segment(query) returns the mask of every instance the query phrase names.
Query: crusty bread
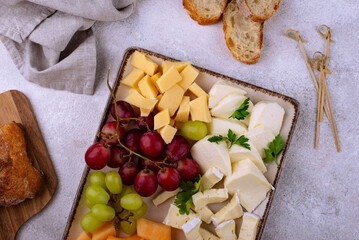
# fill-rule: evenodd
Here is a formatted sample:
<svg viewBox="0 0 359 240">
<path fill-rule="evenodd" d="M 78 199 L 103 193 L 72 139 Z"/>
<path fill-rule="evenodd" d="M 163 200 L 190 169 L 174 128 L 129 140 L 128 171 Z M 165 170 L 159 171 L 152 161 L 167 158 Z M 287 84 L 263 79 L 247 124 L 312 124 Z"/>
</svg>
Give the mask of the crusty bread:
<svg viewBox="0 0 359 240">
<path fill-rule="evenodd" d="M 216 23 L 220 18 L 226 6 L 227 0 L 183 0 L 183 5 L 190 17 L 201 25 L 208 25 Z"/>
<path fill-rule="evenodd" d="M 241 12 L 252 20 L 258 22 L 263 22 L 269 19 L 279 8 L 279 7 L 281 0 L 237 0 L 238 5 Z"/>
<path fill-rule="evenodd" d="M 240 61 L 248 64 L 252 64 L 256 63 L 259 59 L 263 40 L 263 23 L 255 22 L 243 15 L 238 6 L 235 0 L 232 0 L 227 6 L 224 12 L 223 17 L 223 28 L 225 36 L 225 40 L 228 47 L 234 57 Z"/>
</svg>

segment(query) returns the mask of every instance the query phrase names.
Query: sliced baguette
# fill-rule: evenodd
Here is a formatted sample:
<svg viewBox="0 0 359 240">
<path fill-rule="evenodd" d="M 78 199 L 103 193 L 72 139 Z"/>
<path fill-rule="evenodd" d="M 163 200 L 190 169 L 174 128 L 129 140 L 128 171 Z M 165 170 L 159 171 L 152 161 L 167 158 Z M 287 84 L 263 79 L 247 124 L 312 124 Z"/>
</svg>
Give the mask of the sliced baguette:
<svg viewBox="0 0 359 240">
<path fill-rule="evenodd" d="M 237 4 L 238 4 L 240 10 L 244 15 L 248 17 L 252 20 L 256 22 L 263 22 L 267 20 L 275 13 L 276 13 L 279 8 L 279 7 L 281 0 L 237 0 Z"/>
<path fill-rule="evenodd" d="M 208 25 L 216 23 L 220 18 L 226 6 L 227 0 L 183 0 L 183 5 L 190 17 L 201 25 Z"/>
<path fill-rule="evenodd" d="M 235 0 L 232 0 L 227 6 L 225 11 L 223 15 L 223 28 L 225 36 L 225 40 L 228 47 L 234 57 L 240 61 L 247 64 L 252 64 L 256 63 L 259 59 L 263 40 L 263 23 L 255 22 L 243 15 L 238 6 Z"/>
</svg>

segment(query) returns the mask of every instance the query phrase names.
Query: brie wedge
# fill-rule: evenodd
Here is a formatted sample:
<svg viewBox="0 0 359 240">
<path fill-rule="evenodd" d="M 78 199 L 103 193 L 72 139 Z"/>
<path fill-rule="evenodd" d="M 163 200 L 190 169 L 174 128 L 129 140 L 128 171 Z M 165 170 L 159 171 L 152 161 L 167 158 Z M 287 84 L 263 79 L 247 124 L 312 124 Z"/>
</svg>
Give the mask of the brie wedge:
<svg viewBox="0 0 359 240">
<path fill-rule="evenodd" d="M 202 139 L 195 143 L 191 149 L 191 153 L 192 157 L 198 164 L 200 168 L 201 173 L 205 172 L 212 167 L 218 168 L 223 174 L 227 176 L 231 175 L 232 170 L 231 169 L 231 164 L 229 156 L 226 142 L 223 141 L 218 143 L 212 143 L 207 140 L 210 136 L 206 136 L 206 137 Z"/>
<path fill-rule="evenodd" d="M 157 195 L 152 201 L 155 206 L 157 206 L 163 203 L 169 199 L 177 195 L 177 193 L 181 191 L 181 189 L 179 188 L 175 189 L 177 190 L 171 191 L 164 191 Z"/>
<path fill-rule="evenodd" d="M 253 144 L 262 158 L 266 157 L 265 156 L 265 152 L 264 149 L 268 149 L 269 147 L 269 143 L 273 141 L 275 137 L 273 133 L 270 129 L 268 129 L 263 126 L 259 126 L 257 127 L 252 129 L 244 134 Z"/>
<path fill-rule="evenodd" d="M 250 119 L 248 129 L 249 130 L 253 129 L 259 126 L 264 126 L 264 127 L 272 130 L 274 135 L 280 134 L 279 133 L 282 125 L 283 119 L 285 112 L 284 110 L 278 103 L 265 101 L 261 101 L 256 104 L 253 108 Z"/>
<path fill-rule="evenodd" d="M 237 240 L 237 237 L 235 231 L 235 224 L 234 220 L 231 220 L 224 222 L 219 225 L 215 228 L 215 230 L 217 234 L 220 238 L 220 239 L 227 240 Z"/>
<path fill-rule="evenodd" d="M 232 83 L 225 81 L 219 81 L 213 85 L 209 92 L 209 108 L 212 108 L 216 106 L 218 102 L 228 95 L 234 93 L 241 95 L 245 95 L 248 93 L 236 85 Z"/>
<path fill-rule="evenodd" d="M 216 226 L 221 223 L 228 220 L 239 218 L 243 215 L 243 211 L 241 206 L 240 203 L 237 193 L 235 193 L 230 202 L 213 216 L 212 219 L 213 224 Z"/>
<path fill-rule="evenodd" d="M 192 198 L 193 203 L 196 211 L 197 211 L 200 209 L 201 209 L 209 204 L 215 203 L 219 203 L 225 201 L 228 197 L 228 190 L 226 189 L 209 189 L 211 190 L 206 190 L 202 193 L 203 192 L 199 192 L 193 195 Z"/>
<path fill-rule="evenodd" d="M 233 174 L 225 179 L 224 185 L 228 190 L 231 194 L 237 193 L 241 204 L 248 212 L 252 212 L 266 197 L 267 193 L 272 189 L 274 189 L 261 172 L 251 160 L 247 159 L 240 161 L 233 164 Z"/>
<path fill-rule="evenodd" d="M 194 219 L 199 217 L 198 214 L 192 213 L 194 212 L 190 210 L 190 211 L 189 215 L 183 214 L 185 215 L 181 215 L 177 206 L 171 204 L 166 217 L 163 222 L 163 224 L 179 229 L 182 229 L 182 226 L 186 223 Z"/>
<path fill-rule="evenodd" d="M 212 122 L 208 125 L 209 134 L 214 135 L 218 135 L 227 136 L 228 130 L 230 129 L 235 133 L 238 135 L 241 135 L 247 132 L 247 128 L 241 121 L 234 119 L 233 119 L 232 119 L 212 118 Z"/>
<path fill-rule="evenodd" d="M 238 240 L 255 240 L 256 238 L 258 227 L 260 221 L 260 217 L 254 214 L 248 213 L 244 213 L 243 219 L 239 234 Z"/>
<path fill-rule="evenodd" d="M 253 144 L 249 139 L 248 141 L 249 146 L 250 144 L 250 150 L 241 146 L 234 144 L 229 151 L 229 153 L 232 164 L 239 161 L 246 159 L 250 159 L 258 168 L 262 173 L 266 173 L 267 169 L 260 155 L 257 150 Z"/>
<path fill-rule="evenodd" d="M 185 223 L 182 227 L 182 229 L 187 239 L 188 240 L 203 240 L 199 230 L 200 230 L 200 226 L 202 222 L 199 218 L 195 218 Z"/>
<path fill-rule="evenodd" d="M 201 227 L 199 231 L 203 239 L 204 240 L 221 240 L 218 237 L 206 229 L 202 228 Z"/>
<path fill-rule="evenodd" d="M 222 180 L 223 176 L 223 174 L 215 167 L 211 167 L 213 168 L 208 169 L 202 177 L 201 183 L 201 187 L 203 191 L 211 188 L 220 181 Z"/>
<path fill-rule="evenodd" d="M 204 222 L 208 224 L 210 224 L 212 220 L 212 216 L 215 214 L 206 206 L 204 206 L 204 207 L 196 211 L 196 212 L 200 217 L 200 219 Z"/>
</svg>

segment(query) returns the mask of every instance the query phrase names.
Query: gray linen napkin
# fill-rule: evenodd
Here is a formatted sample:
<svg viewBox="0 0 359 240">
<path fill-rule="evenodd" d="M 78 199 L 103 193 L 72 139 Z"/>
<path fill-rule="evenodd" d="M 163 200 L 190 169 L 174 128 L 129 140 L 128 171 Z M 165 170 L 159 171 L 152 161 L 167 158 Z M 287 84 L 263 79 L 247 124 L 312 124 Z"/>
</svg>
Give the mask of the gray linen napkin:
<svg viewBox="0 0 359 240">
<path fill-rule="evenodd" d="M 96 48 L 95 39 L 91 28 L 95 21 L 117 21 L 129 17 L 135 9 L 135 0 L 102 0 L 96 1 L 84 0 L 0 0 L 0 38 L 20 72 L 27 80 L 45 87 L 85 94 L 93 94 L 96 69 Z"/>
</svg>

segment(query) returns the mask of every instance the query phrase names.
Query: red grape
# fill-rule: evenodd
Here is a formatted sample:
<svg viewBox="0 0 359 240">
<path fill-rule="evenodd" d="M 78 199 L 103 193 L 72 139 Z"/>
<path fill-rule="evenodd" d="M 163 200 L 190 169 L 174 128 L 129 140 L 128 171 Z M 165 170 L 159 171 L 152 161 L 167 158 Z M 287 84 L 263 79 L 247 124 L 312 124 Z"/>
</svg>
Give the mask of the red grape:
<svg viewBox="0 0 359 240">
<path fill-rule="evenodd" d="M 106 166 L 106 165 L 109 161 L 111 156 L 111 151 L 104 143 L 100 142 L 98 142 L 89 147 L 85 154 L 85 160 L 87 164 L 90 168 L 95 170 L 99 170 Z"/>
<path fill-rule="evenodd" d="M 143 197 L 148 197 L 152 195 L 156 192 L 158 186 L 155 173 L 152 170 L 148 169 L 144 169 L 139 172 L 135 178 L 134 187 L 137 193 Z"/>
<path fill-rule="evenodd" d="M 129 154 L 128 153 L 124 148 L 114 146 L 110 148 L 111 150 L 111 157 L 107 165 L 112 168 L 117 168 L 124 164 L 128 159 L 128 157 L 124 157 L 124 156 Z"/>
<path fill-rule="evenodd" d="M 178 164 L 177 169 L 183 181 L 192 181 L 197 177 L 199 176 L 199 165 L 192 159 L 188 158 L 184 158 L 184 159 L 178 161 L 177 164 Z"/>
<path fill-rule="evenodd" d="M 138 119 L 142 119 L 146 122 L 150 129 L 151 130 L 153 130 L 154 126 L 154 114 L 152 112 L 148 115 L 150 116 L 145 117 L 141 116 L 138 116 Z M 137 124 L 140 129 L 144 131 L 147 131 L 148 130 L 145 124 L 141 121 L 137 121 Z"/>
<path fill-rule="evenodd" d="M 147 164 L 147 168 L 150 169 L 156 173 L 161 169 L 158 166 L 152 162 L 148 162 Z M 145 168 L 146 164 L 146 160 L 142 159 L 140 159 L 139 162 L 140 168 L 143 169 Z M 162 159 L 158 158 L 154 158 L 156 159 L 151 159 L 152 161 L 157 162 L 162 162 Z"/>
<path fill-rule="evenodd" d="M 117 122 L 115 121 L 110 121 L 112 122 L 107 122 L 103 127 L 101 131 L 102 133 L 106 135 L 110 135 L 115 136 L 107 143 L 110 145 L 114 145 L 118 144 L 118 140 L 116 136 L 115 137 L 116 132 Z M 124 128 L 120 127 L 119 128 L 119 136 L 120 140 L 122 140 L 125 134 L 125 132 Z M 109 138 L 103 137 L 102 136 L 102 141 L 106 142 L 108 139 Z"/>
<path fill-rule="evenodd" d="M 148 132 L 143 134 L 140 141 L 140 148 L 143 153 L 147 156 L 153 158 L 159 157 L 164 148 L 165 143 L 164 142 L 162 138 L 158 132 L 152 131 L 153 132 Z"/>
<path fill-rule="evenodd" d="M 132 118 L 134 117 L 134 113 L 133 109 L 130 104 L 124 101 L 117 101 L 116 105 L 117 103 L 118 114 L 120 118 Z M 116 111 L 115 104 L 112 104 L 111 110 L 111 114 L 113 117 L 113 118 L 117 119 L 116 116 Z M 130 121 L 125 120 L 121 120 L 123 121 L 119 121 L 123 124 L 126 124 Z"/>
<path fill-rule="evenodd" d="M 178 188 L 180 185 L 181 178 L 179 172 L 175 169 L 171 167 L 163 167 L 157 174 L 157 180 L 159 184 L 164 190 L 168 191 L 172 191 Z"/>
<path fill-rule="evenodd" d="M 170 156 L 171 160 L 173 161 L 177 161 L 186 157 L 190 150 L 190 146 L 188 142 L 184 137 L 177 135 L 176 135 L 171 142 L 171 143 L 168 144 L 165 150 L 165 154 Z"/>
<path fill-rule="evenodd" d="M 122 179 L 123 183 L 127 185 L 131 185 L 134 184 L 135 179 L 139 169 L 136 163 L 132 162 L 126 162 L 120 167 L 119 171 L 118 171 Z"/>
<path fill-rule="evenodd" d="M 142 134 L 142 132 L 138 129 L 131 129 L 131 130 L 127 132 L 125 138 L 124 142 L 125 146 L 129 148 L 131 150 L 138 153 L 140 152 L 140 141 Z"/>
</svg>

